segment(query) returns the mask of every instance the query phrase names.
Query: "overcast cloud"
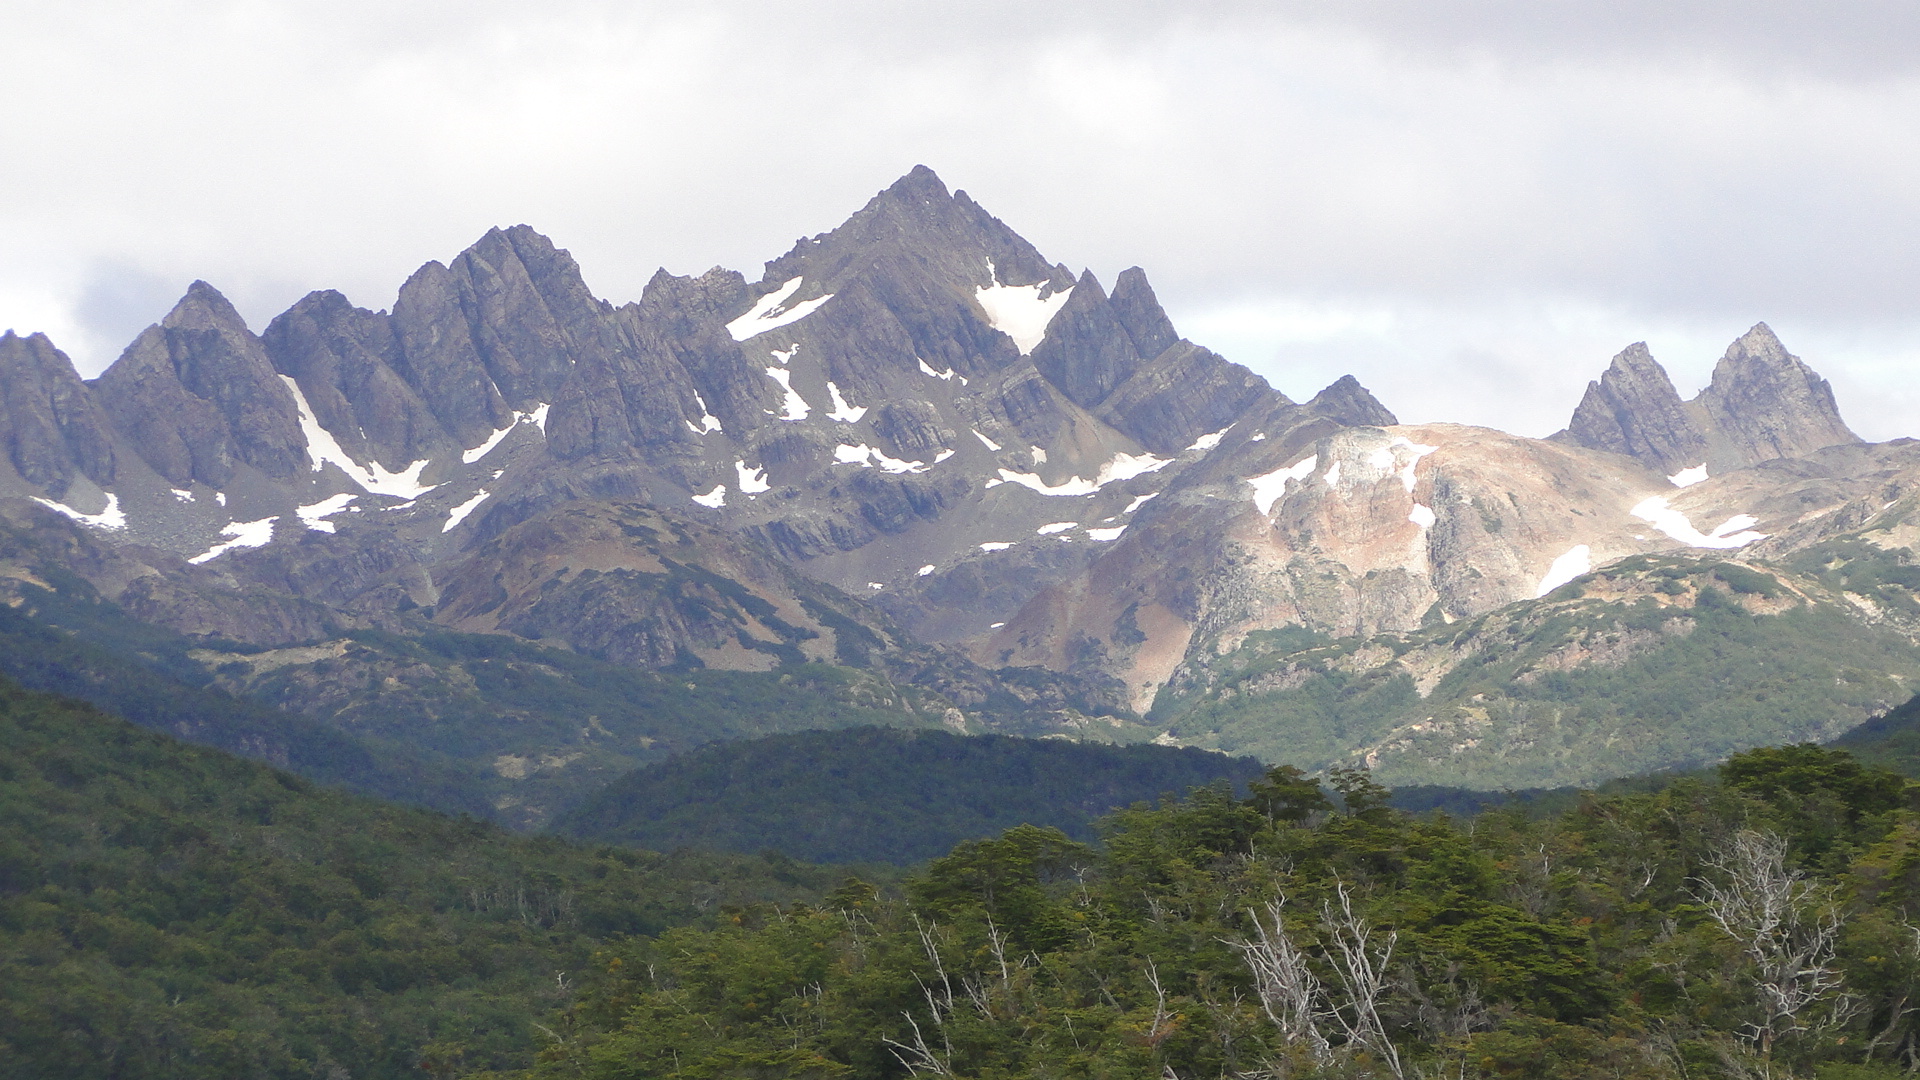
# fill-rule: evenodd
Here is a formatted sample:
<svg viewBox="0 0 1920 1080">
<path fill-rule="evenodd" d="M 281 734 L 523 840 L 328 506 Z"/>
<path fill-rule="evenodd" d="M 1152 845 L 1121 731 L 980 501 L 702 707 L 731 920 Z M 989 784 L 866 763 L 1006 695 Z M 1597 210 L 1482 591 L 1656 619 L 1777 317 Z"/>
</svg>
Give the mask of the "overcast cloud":
<svg viewBox="0 0 1920 1080">
<path fill-rule="evenodd" d="M 717 263 L 747 270 L 839 221 L 916 162 L 969 192 L 1053 258 L 1102 276 L 1144 265 L 1181 330 L 1301 397 L 1350 370 L 1405 419 L 1475 422 L 1540 436 L 1556 429 L 1615 350 L 1644 338 L 1690 394 L 1731 339 L 1760 319 L 1835 383 L 1845 415 L 1870 439 L 1920 433 L 1920 309 L 1920 19 L 1911 3 L 1462 2 L 1239 4 L 832 3 L 366 2 L 0 3 L 0 328 L 46 331 L 92 374 L 199 276 L 225 290 L 257 328 L 309 289 L 333 287 L 378 308 L 422 261 L 449 258 L 494 224 L 530 223 L 575 253 L 596 293 L 632 299 L 657 266 L 694 273 Z"/>
</svg>

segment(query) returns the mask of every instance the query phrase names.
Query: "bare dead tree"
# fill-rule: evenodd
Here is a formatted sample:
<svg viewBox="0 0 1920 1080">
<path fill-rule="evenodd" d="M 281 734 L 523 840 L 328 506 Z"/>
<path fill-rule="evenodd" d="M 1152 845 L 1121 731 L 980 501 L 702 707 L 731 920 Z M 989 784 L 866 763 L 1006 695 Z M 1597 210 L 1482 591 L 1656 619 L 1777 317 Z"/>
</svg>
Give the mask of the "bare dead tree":
<svg viewBox="0 0 1920 1080">
<path fill-rule="evenodd" d="M 1376 935 L 1373 927 L 1353 910 L 1351 894 L 1344 884 L 1336 884 L 1337 909 L 1333 901 L 1323 902 L 1322 925 L 1332 944 L 1327 955 L 1347 1000 L 1328 1010 L 1344 1031 L 1350 1044 L 1370 1049 L 1386 1064 L 1397 1080 L 1404 1080 L 1405 1073 L 1397 1051 L 1390 1039 L 1377 1009 L 1389 986 L 1387 971 L 1397 939 L 1397 931 Z"/>
<path fill-rule="evenodd" d="M 1815 1020 L 1816 1006 L 1832 997 L 1830 1023 L 1842 1018 L 1849 1002 L 1842 990 L 1841 972 L 1833 965 L 1842 919 L 1830 893 L 1785 866 L 1786 840 L 1770 832 L 1742 829 L 1710 856 L 1706 865 L 1725 878 L 1725 885 L 1708 878 L 1697 879 L 1697 896 L 1721 930 L 1737 942 L 1751 969 L 1762 1017 L 1744 1026 L 1744 1033 L 1766 1059 L 1777 1041 L 1810 1029 Z"/>
<path fill-rule="evenodd" d="M 1283 917 L 1285 894 L 1264 905 L 1265 920 L 1258 911 L 1249 912 L 1256 933 L 1252 939 L 1228 942 L 1237 950 L 1253 976 L 1256 991 L 1263 1013 L 1289 1043 L 1305 1043 L 1316 1062 L 1324 1064 L 1331 1059 L 1330 1045 L 1318 1027 L 1318 1000 L 1322 987 L 1304 955 L 1285 932 Z"/>
</svg>

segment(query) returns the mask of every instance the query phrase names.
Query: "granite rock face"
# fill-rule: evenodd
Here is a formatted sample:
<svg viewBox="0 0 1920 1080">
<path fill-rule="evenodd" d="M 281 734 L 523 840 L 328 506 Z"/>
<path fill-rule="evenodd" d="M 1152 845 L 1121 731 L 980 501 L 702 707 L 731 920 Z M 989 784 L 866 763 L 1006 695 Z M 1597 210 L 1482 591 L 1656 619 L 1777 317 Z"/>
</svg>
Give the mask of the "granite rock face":
<svg viewBox="0 0 1920 1080">
<path fill-rule="evenodd" d="M 225 297 L 207 283 L 197 281 L 158 326 L 149 327 L 95 383 L 104 410 L 137 453 L 162 476 L 181 486 L 197 481 L 218 489 L 229 482 L 237 465 L 246 464 L 275 479 L 292 479 L 305 467 L 305 442 L 293 397 L 277 375 L 263 347 Z"/>
<path fill-rule="evenodd" d="M 1842 421 L 1829 384 L 1784 348 L 1764 322 L 1732 343 L 1713 371 L 1711 384 L 1691 401 L 1682 401 L 1668 376 L 1642 342 L 1621 351 L 1598 382 L 1591 383 L 1567 428 L 1552 439 L 1633 457 L 1670 475 L 1705 464 L 1714 475 L 1780 458 L 1800 457 L 1824 447 L 1861 441 Z"/>
<path fill-rule="evenodd" d="M 43 338 L 0 337 L 0 495 L 36 495 L 123 560 L 104 596 L 170 630 L 278 648 L 357 629 L 504 634 L 631 666 L 761 669 L 800 662 L 862 667 L 971 711 L 1014 701 L 1057 724 L 1145 710 L 1166 678 L 1192 655 L 1285 625 L 1348 635 L 1404 630 L 1529 599 L 1575 568 L 1648 551 L 1728 548 L 1808 525 L 1771 495 L 1795 463 L 1852 443 L 1827 385 L 1760 326 L 1734 344 L 1699 397 L 1684 402 L 1643 344 L 1621 352 L 1553 442 L 1440 424 L 1407 427 L 1350 375 L 1296 403 L 1251 371 L 1180 336 L 1137 266 L 1112 284 L 1053 262 L 968 196 L 916 167 L 833 230 L 800 240 L 757 272 L 656 273 L 637 300 L 617 306 L 593 295 L 572 256 L 525 225 L 491 230 L 465 251 L 413 273 L 389 313 L 357 307 L 339 292 L 312 292 L 254 336 L 219 292 L 201 282 L 91 385 Z M 1706 463 L 1715 482 L 1683 490 L 1668 478 Z M 1819 507 L 1828 496 L 1801 486 L 1793 499 Z"/>
<path fill-rule="evenodd" d="M 115 456 L 109 420 L 68 359 L 41 333 L 22 338 L 10 331 L 0 337 L 0 445 L 14 471 L 28 484 L 43 489 L 55 499 L 61 498 L 76 477 L 85 477 L 104 488 L 115 482 Z"/>
</svg>

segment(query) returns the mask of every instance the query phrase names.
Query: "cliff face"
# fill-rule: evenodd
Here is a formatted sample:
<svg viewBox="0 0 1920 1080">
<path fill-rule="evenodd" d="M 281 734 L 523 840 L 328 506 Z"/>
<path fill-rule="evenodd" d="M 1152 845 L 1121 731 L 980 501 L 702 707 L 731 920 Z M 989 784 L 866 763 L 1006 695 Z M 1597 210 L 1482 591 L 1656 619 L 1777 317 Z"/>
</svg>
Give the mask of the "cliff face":
<svg viewBox="0 0 1920 1080">
<path fill-rule="evenodd" d="M 1800 457 L 1827 446 L 1860 442 L 1841 419 L 1829 384 L 1784 348 L 1764 322 L 1733 342 L 1714 369 L 1711 384 L 1691 401 L 1682 401 L 1667 375 L 1642 342 L 1620 353 L 1600 380 L 1591 384 L 1566 429 L 1551 437 L 1555 440 L 1629 456 L 1670 475 L 1705 465 L 1714 475 L 1780 458 Z"/>
<path fill-rule="evenodd" d="M 1685 402 L 1643 344 L 1627 348 L 1589 389 L 1567 430 L 1544 442 L 1451 425 L 1406 426 L 1350 376 L 1297 404 L 1247 369 L 1180 337 L 1138 267 L 1112 282 L 1050 262 L 1004 223 L 921 167 L 879 193 L 837 229 L 801 240 L 755 275 L 717 268 L 694 277 L 658 272 L 638 300 L 617 307 L 592 295 L 571 255 L 524 225 L 492 230 L 448 263 L 429 262 L 406 281 L 391 312 L 365 310 L 335 291 L 309 294 L 255 335 L 214 288 L 201 282 L 90 386 L 45 338 L 0 337 L 0 494 L 30 494 L 147 566 L 112 594 L 171 629 L 276 645 L 345 628 L 446 628 L 544 641 L 624 665 L 759 668 L 796 663 L 873 664 L 973 704 L 1016 693 L 1008 667 L 1053 671 L 1023 692 L 1053 711 L 1141 711 L 1181 663 L 1277 627 L 1363 635 L 1476 616 L 1629 554 L 1725 548 L 1815 528 L 1808 516 L 1866 497 L 1838 480 L 1783 501 L 1792 463 L 1854 445 L 1825 382 L 1759 325 L 1730 348 L 1705 392 Z"/>
</svg>

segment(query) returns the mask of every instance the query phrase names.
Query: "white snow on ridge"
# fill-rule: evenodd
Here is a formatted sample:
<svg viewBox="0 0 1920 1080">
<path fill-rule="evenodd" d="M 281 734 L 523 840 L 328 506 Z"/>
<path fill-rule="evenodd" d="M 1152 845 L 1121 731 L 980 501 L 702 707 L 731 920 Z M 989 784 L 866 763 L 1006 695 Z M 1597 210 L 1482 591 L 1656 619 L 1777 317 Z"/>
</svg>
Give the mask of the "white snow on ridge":
<svg viewBox="0 0 1920 1080">
<path fill-rule="evenodd" d="M 1257 477 L 1247 478 L 1246 482 L 1255 489 L 1252 498 L 1261 515 L 1270 515 L 1273 504 L 1284 495 L 1287 483 L 1303 481 L 1314 472 L 1318 465 L 1317 455 L 1312 455 L 1294 464 Z"/>
<path fill-rule="evenodd" d="M 785 395 L 783 410 L 778 419 L 789 422 L 804 420 L 809 415 L 811 406 L 791 387 L 791 370 L 775 367 L 766 367 L 765 372 L 781 386 Z"/>
<path fill-rule="evenodd" d="M 1009 542 L 987 542 L 978 545 L 979 549 L 989 553 L 1001 551 L 1011 548 L 1013 544 Z"/>
<path fill-rule="evenodd" d="M 946 371 L 938 371 L 934 369 L 923 359 L 916 357 L 919 369 L 925 375 L 947 381 L 951 381 L 956 378 L 956 372 L 950 369 Z"/>
<path fill-rule="evenodd" d="M 698 426 L 687 420 L 687 426 L 697 435 L 722 430 L 721 422 L 711 414 L 706 403 L 696 390 L 694 396 L 702 414 Z"/>
<path fill-rule="evenodd" d="M 215 545 L 206 552 L 187 560 L 192 564 L 203 564 L 231 550 L 264 546 L 271 541 L 274 525 L 279 520 L 277 516 L 250 522 L 227 524 L 220 533 L 234 539 Z"/>
<path fill-rule="evenodd" d="M 1036 533 L 1040 535 L 1050 535 L 1068 531 L 1076 527 L 1079 523 L 1072 521 L 1049 523 L 1036 528 Z"/>
<path fill-rule="evenodd" d="M 1729 518 L 1708 535 L 1699 532 L 1684 513 L 1670 508 L 1666 497 L 1653 496 L 1635 505 L 1630 512 L 1632 516 L 1648 522 L 1665 535 L 1691 547 L 1717 549 L 1735 549 L 1764 538 L 1768 535 L 1752 531 L 1750 527 L 1758 522 L 1756 518 L 1743 514 Z"/>
<path fill-rule="evenodd" d="M 736 469 L 738 480 L 738 489 L 744 494 L 754 494 L 770 490 L 770 484 L 767 480 L 764 467 L 750 470 L 742 460 L 736 460 Z"/>
<path fill-rule="evenodd" d="M 925 577 L 930 575 L 936 571 L 936 564 L 927 564 L 920 567 L 916 572 L 916 576 L 921 577 Z"/>
<path fill-rule="evenodd" d="M 117 495 L 107 494 L 107 505 L 103 511 L 98 514 L 89 515 L 57 502 L 36 496 L 32 498 L 37 502 L 81 524 L 111 530 L 124 530 L 127 526 L 127 517 L 119 506 Z"/>
<path fill-rule="evenodd" d="M 908 461 L 891 457 L 876 448 L 861 444 L 842 444 L 835 447 L 835 462 L 842 464 L 853 464 L 865 467 L 878 467 L 888 473 L 914 473 L 926 471 L 928 467 L 924 462 Z"/>
<path fill-rule="evenodd" d="M 432 490 L 435 485 L 422 485 L 419 477 L 429 462 L 425 459 L 414 462 L 406 470 L 396 473 L 388 472 L 377 461 L 365 466 L 358 464 L 340 447 L 336 439 L 319 424 L 309 403 L 295 380 L 282 374 L 281 379 L 294 398 L 299 422 L 306 441 L 306 452 L 314 471 L 321 471 L 328 462 L 332 462 L 369 493 L 412 499 Z"/>
<path fill-rule="evenodd" d="M 1127 480 L 1143 474 L 1156 471 L 1172 463 L 1172 459 L 1161 459 L 1149 454 L 1133 455 L 1122 452 L 1102 465 L 1096 477 L 1090 480 L 1075 475 L 1056 485 L 1049 485 L 1035 473 L 1017 473 L 1003 468 L 998 470 L 999 482 L 1018 484 L 1043 495 L 1062 497 L 1091 495 L 1108 484 Z M 1044 460 L 1040 451 L 1036 450 L 1036 460 Z M 987 486 L 997 486 L 992 480 Z"/>
<path fill-rule="evenodd" d="M 1589 545 L 1581 544 L 1573 547 L 1555 559 L 1537 586 L 1535 596 L 1541 597 L 1591 570 L 1591 549 Z"/>
<path fill-rule="evenodd" d="M 171 493 L 177 501 L 184 503 L 191 503 L 195 501 L 194 495 L 190 490 L 178 489 L 170 489 Z"/>
<path fill-rule="evenodd" d="M 1217 447 L 1226 433 L 1230 431 L 1233 425 L 1229 424 L 1227 428 L 1201 436 L 1183 452 L 1204 451 L 1209 451 Z"/>
<path fill-rule="evenodd" d="M 1087 529 L 1087 534 L 1090 539 L 1096 542 L 1110 542 L 1117 539 L 1129 526 L 1124 525 L 1110 528 Z"/>
<path fill-rule="evenodd" d="M 1678 487 L 1683 488 L 1710 479 L 1706 462 L 1701 465 L 1684 469 L 1668 477 L 1669 481 Z"/>
<path fill-rule="evenodd" d="M 1415 471 L 1418 460 L 1437 450 L 1437 446 L 1418 444 L 1404 437 L 1395 437 L 1388 447 L 1374 453 L 1371 463 L 1384 470 L 1393 470 L 1395 458 L 1393 450 L 1405 447 L 1409 455 L 1408 460 L 1397 470 L 1406 492 L 1411 493 L 1417 484 Z"/>
<path fill-rule="evenodd" d="M 319 502 L 295 508 L 297 515 L 306 527 L 311 530 L 332 533 L 336 531 L 333 523 L 323 519 L 345 511 L 358 495 L 351 493 L 340 493 Z"/>
<path fill-rule="evenodd" d="M 1002 449 L 1000 445 L 979 432 L 977 429 L 970 429 L 977 439 L 991 452 L 998 452 Z"/>
<path fill-rule="evenodd" d="M 852 407 L 835 383 L 828 381 L 828 387 L 833 408 L 827 415 L 829 419 L 844 423 L 854 423 L 860 421 L 869 410 L 868 407 Z"/>
<path fill-rule="evenodd" d="M 476 509 L 478 505 L 489 497 L 490 493 L 485 490 L 481 490 L 475 496 L 453 508 L 450 512 L 447 520 L 442 529 L 443 534 L 451 531 Z"/>
<path fill-rule="evenodd" d="M 703 495 L 692 495 L 691 500 L 697 504 L 717 509 L 724 507 L 726 491 L 724 484 L 716 484 L 712 490 Z"/>
<path fill-rule="evenodd" d="M 1437 519 L 1435 512 L 1430 507 L 1416 502 L 1409 513 L 1408 520 L 1424 530 L 1429 529 L 1434 525 Z"/>
<path fill-rule="evenodd" d="M 816 299 L 799 302 L 791 307 L 784 307 L 785 303 L 802 285 L 803 277 L 796 277 L 760 299 L 749 311 L 727 324 L 727 330 L 736 341 L 745 341 L 753 337 L 798 321 L 810 314 L 831 299 L 834 294 L 827 294 Z"/>
<path fill-rule="evenodd" d="M 1012 338 L 1022 355 L 1027 355 L 1043 340 L 1047 327 L 1073 291 L 1072 287 L 1055 292 L 1044 298 L 1040 295 L 1045 283 L 1024 286 L 995 285 L 978 287 L 976 293 L 977 302 L 986 314 L 990 325 Z"/>
<path fill-rule="evenodd" d="M 1130 503 L 1121 513 L 1127 514 L 1132 513 L 1146 502 L 1157 497 L 1161 493 L 1156 492 L 1135 497 Z"/>
<path fill-rule="evenodd" d="M 532 410 L 514 413 L 514 420 L 505 427 L 497 430 L 479 446 L 463 451 L 462 462 L 469 465 L 484 458 L 518 426 L 523 423 L 531 423 L 541 428 L 544 434 L 546 418 L 549 410 L 549 404 L 542 403 Z"/>
</svg>

